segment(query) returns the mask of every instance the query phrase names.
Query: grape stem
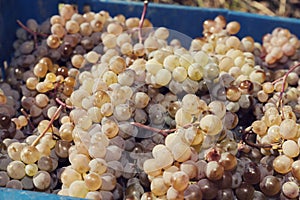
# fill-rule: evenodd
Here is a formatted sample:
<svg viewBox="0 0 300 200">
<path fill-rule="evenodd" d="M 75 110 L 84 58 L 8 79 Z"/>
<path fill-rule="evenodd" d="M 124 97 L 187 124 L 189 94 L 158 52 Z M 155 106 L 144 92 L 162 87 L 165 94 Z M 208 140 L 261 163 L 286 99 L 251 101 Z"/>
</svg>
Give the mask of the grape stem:
<svg viewBox="0 0 300 200">
<path fill-rule="evenodd" d="M 47 37 L 49 35 L 42 33 L 33 31 L 22 23 L 20 20 L 17 20 L 17 22 L 21 28 L 22 28 L 28 32 L 32 35 L 33 35 L 34 39 L 34 42 L 37 49 L 38 42 L 37 41 L 37 36 Z"/>
<path fill-rule="evenodd" d="M 156 132 L 166 137 L 169 133 L 171 133 L 175 132 L 178 128 L 170 129 L 164 129 L 164 130 L 148 126 L 149 125 L 145 125 L 141 123 L 135 122 L 131 122 L 131 124 L 136 126 L 142 128 L 155 132 Z M 198 125 L 198 123 L 189 123 L 191 124 L 187 124 L 182 127 L 182 128 L 186 128 L 190 127 L 194 125 Z"/>
<path fill-rule="evenodd" d="M 41 138 L 45 135 L 50 128 L 52 128 L 52 125 L 54 121 L 57 117 L 61 111 L 64 107 L 72 109 L 73 107 L 66 104 L 59 99 L 57 97 L 56 100 L 60 105 L 50 120 L 50 121 L 47 126 L 44 130 L 34 141 L 31 145 L 32 146 L 38 145 L 37 144 Z"/>
<path fill-rule="evenodd" d="M 245 130 L 242 130 L 243 134 L 242 135 L 242 139 L 244 143 L 252 147 L 259 148 L 257 149 L 264 148 L 270 148 L 274 147 L 270 144 L 258 144 L 254 143 L 251 141 L 249 141 L 249 137 L 253 134 L 255 134 L 252 131 L 252 127 L 248 127 L 250 128 L 246 128 Z"/>
<path fill-rule="evenodd" d="M 282 79 L 282 86 L 281 91 L 279 97 L 279 103 L 282 114 L 283 119 L 284 118 L 283 105 L 283 94 L 285 90 L 285 86 L 287 79 L 288 75 L 298 67 L 300 66 L 300 63 L 299 63 L 295 65 L 290 68 L 281 79 Z"/>
<path fill-rule="evenodd" d="M 147 14 L 148 1 L 146 1 L 148 0 L 144 1 L 144 5 L 143 10 L 139 24 L 139 33 L 138 31 L 139 39 L 139 43 L 142 43 L 142 30 L 145 18 L 146 12 Z"/>
</svg>

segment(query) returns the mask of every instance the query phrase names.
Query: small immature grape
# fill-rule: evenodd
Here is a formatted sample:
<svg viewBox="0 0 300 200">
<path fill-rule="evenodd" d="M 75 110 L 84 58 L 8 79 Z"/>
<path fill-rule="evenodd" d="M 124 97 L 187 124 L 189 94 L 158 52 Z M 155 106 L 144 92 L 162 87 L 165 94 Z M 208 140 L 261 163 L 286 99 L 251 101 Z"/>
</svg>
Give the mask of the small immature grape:
<svg viewBox="0 0 300 200">
<path fill-rule="evenodd" d="M 25 169 L 26 175 L 31 177 L 35 175 L 38 171 L 38 166 L 35 164 L 29 164 L 25 166 Z"/>
</svg>

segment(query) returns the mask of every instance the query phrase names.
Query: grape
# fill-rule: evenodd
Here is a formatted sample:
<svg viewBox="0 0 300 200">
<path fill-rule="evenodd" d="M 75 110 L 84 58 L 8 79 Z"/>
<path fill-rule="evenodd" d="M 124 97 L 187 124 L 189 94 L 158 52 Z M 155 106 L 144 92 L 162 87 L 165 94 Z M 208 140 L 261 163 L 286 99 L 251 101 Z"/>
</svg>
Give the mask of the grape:
<svg viewBox="0 0 300 200">
<path fill-rule="evenodd" d="M 242 182 L 240 186 L 235 190 L 235 193 L 238 199 L 253 199 L 254 194 L 254 190 L 253 186 L 245 182 Z"/>
<path fill-rule="evenodd" d="M 293 158 L 294 157 L 298 156 L 299 154 L 299 147 L 295 141 L 292 140 L 289 140 L 285 141 L 282 145 L 282 149 L 284 154 L 288 156 Z"/>
<path fill-rule="evenodd" d="M 8 172 L 2 171 L 0 173 L 0 185 L 1 187 L 5 187 L 9 181 L 10 179 L 7 173 Z"/>
<path fill-rule="evenodd" d="M 6 186 L 7 188 L 11 188 L 20 190 L 23 189 L 23 186 L 21 181 L 17 180 L 11 180 L 7 182 Z"/>
<path fill-rule="evenodd" d="M 79 173 L 75 170 L 69 167 L 68 167 L 64 169 L 63 170 L 63 171 L 61 175 L 61 180 L 63 184 L 67 187 L 69 187 L 71 184 L 72 183 L 77 180 L 82 180 L 81 174 Z"/>
<path fill-rule="evenodd" d="M 295 182 L 289 181 L 290 182 L 285 182 L 282 186 L 282 191 L 285 196 L 289 198 L 297 198 L 299 195 L 299 188 L 297 184 Z"/>
<path fill-rule="evenodd" d="M 202 193 L 199 186 L 196 184 L 190 184 L 186 190 L 184 192 L 184 198 L 188 200 L 193 200 L 202 199 Z"/>
<path fill-rule="evenodd" d="M 100 188 L 102 190 L 109 191 L 113 190 L 116 186 L 117 181 L 116 178 L 116 177 L 109 173 L 105 173 L 101 175 L 102 183 L 102 184 Z"/>
<path fill-rule="evenodd" d="M 244 181 L 253 185 L 259 183 L 260 179 L 261 172 L 260 172 L 259 168 L 256 163 L 251 162 L 246 164 L 245 169 L 243 176 Z"/>
<path fill-rule="evenodd" d="M 30 177 L 26 176 L 21 180 L 22 186 L 23 184 L 23 189 L 28 190 L 32 190 L 34 187 L 33 183 L 33 179 Z"/>
<path fill-rule="evenodd" d="M 209 161 L 206 167 L 206 177 L 211 180 L 218 180 L 223 176 L 224 170 L 223 166 L 219 164 L 215 161 L 211 161 L 210 163 Z"/>
<path fill-rule="evenodd" d="M 275 171 L 283 174 L 287 173 L 291 170 L 293 162 L 293 160 L 287 156 L 285 155 L 281 155 L 277 157 L 276 157 L 273 162 L 273 167 Z"/>
<path fill-rule="evenodd" d="M 70 186 L 68 191 L 70 196 L 75 197 L 82 198 L 86 197 L 87 193 L 88 193 L 88 189 L 87 186 L 86 186 L 84 181 L 80 180 L 75 180 L 77 181 L 72 182 Z"/>
<path fill-rule="evenodd" d="M 20 179 L 24 177 L 25 175 L 25 164 L 23 162 L 19 161 L 12 161 L 12 162 L 8 164 L 7 169 L 7 173 L 11 178 L 16 179 Z"/>
<path fill-rule="evenodd" d="M 217 116 L 213 115 L 205 115 L 200 121 L 200 127 L 206 134 L 211 135 L 215 135 L 219 133 L 222 129 L 223 127 L 222 122 Z"/>
<path fill-rule="evenodd" d="M 300 179 L 300 164 L 299 166 L 300 162 L 298 159 L 296 162 L 295 160 L 292 164 L 292 168 L 291 171 L 294 177 L 298 180 Z"/>
<path fill-rule="evenodd" d="M 45 171 L 40 171 L 36 173 L 33 178 L 33 183 L 36 188 L 40 190 L 44 190 L 47 189 L 50 185 L 51 181 L 51 177 L 49 173 Z"/>
<path fill-rule="evenodd" d="M 31 177 L 35 175 L 37 174 L 35 173 L 37 173 L 39 168 L 38 167 L 36 164 L 29 164 L 25 166 L 25 171 L 26 175 Z"/>
<path fill-rule="evenodd" d="M 203 199 L 213 199 L 217 196 L 218 192 L 218 190 L 217 185 L 207 179 L 202 179 L 197 183 L 200 188 L 200 191 L 201 189 Z"/>
<path fill-rule="evenodd" d="M 153 179 L 151 183 L 151 190 L 154 195 L 158 196 L 165 195 L 167 192 L 168 188 L 165 184 L 162 177 L 157 177 Z"/>
<path fill-rule="evenodd" d="M 94 191 L 92 190 L 97 190 L 101 187 L 102 183 L 102 179 L 101 179 L 100 175 L 99 175 L 95 173 L 91 173 L 87 174 L 84 178 L 84 180 L 85 184 L 88 189 Z"/>
<path fill-rule="evenodd" d="M 273 196 L 280 192 L 281 188 L 281 184 L 279 180 L 279 179 L 273 176 L 266 176 L 260 183 L 260 188 L 265 195 L 269 196 Z"/>
</svg>

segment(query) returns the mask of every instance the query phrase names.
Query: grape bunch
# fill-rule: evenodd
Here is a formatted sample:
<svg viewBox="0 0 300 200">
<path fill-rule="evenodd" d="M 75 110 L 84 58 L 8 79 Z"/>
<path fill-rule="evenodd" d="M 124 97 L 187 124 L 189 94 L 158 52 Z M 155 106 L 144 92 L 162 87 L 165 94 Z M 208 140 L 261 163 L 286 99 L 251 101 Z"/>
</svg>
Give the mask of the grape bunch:
<svg viewBox="0 0 300 200">
<path fill-rule="evenodd" d="M 92 199 L 283 199 L 294 199 L 299 197 L 299 104 L 299 39 L 286 29 L 278 28 L 264 37 L 261 45 L 248 36 L 240 39 L 236 35 L 242 27 L 237 21 L 227 22 L 223 15 L 203 22 L 203 37 L 189 39 L 190 44 L 181 44 L 182 35 L 163 27 L 155 27 L 145 16 L 146 4 L 141 18 L 133 17 L 127 18 L 121 14 L 113 17 L 106 11 L 80 13 L 73 5 L 63 4 L 59 9 L 59 13 L 40 25 L 33 19 L 28 20 L 25 25 L 18 21 L 20 27 L 16 33 L 17 39 L 14 44 L 15 53 L 7 73 L 6 83 L 0 83 L 0 129 L 1 133 L 0 186 L 12 188 L 47 192 L 62 195 Z"/>
</svg>

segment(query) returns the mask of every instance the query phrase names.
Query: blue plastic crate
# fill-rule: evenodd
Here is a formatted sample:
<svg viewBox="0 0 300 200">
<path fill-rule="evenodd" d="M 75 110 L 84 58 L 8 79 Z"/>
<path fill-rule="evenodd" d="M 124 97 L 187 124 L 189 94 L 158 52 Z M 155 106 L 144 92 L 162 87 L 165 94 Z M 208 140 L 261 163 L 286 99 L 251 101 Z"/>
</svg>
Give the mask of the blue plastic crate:
<svg viewBox="0 0 300 200">
<path fill-rule="evenodd" d="M 270 32 L 276 27 L 281 27 L 289 29 L 292 33 L 296 35 L 300 38 L 300 20 L 287 18 L 273 17 L 259 15 L 232 11 L 221 9 L 212 9 L 191 7 L 159 4 L 150 4 L 147 11 L 147 17 L 156 27 L 163 26 L 187 35 L 192 38 L 202 35 L 202 23 L 207 19 L 212 19 L 218 15 L 223 15 L 229 21 L 238 21 L 241 25 L 241 29 L 238 35 L 239 37 L 252 36 L 256 41 L 261 42 L 263 35 Z M 122 13 L 127 17 L 140 17 L 143 7 L 143 3 L 135 3 L 126 1 L 92 0 L 16 0 L 0 0 L 0 67 L 4 61 L 9 60 L 13 52 L 12 44 L 15 38 L 15 32 L 18 26 L 16 20 L 18 19 L 25 23 L 28 18 L 33 18 L 41 22 L 53 15 L 58 13 L 58 3 L 68 3 L 77 4 L 81 12 L 84 5 L 90 5 L 93 11 L 105 10 L 109 11 L 112 16 Z M 36 199 L 61 200 L 68 200 L 73 198 L 47 194 L 43 193 L 13 190 L 13 189 L 0 188 L 0 199 L 8 199 L 12 200 L 16 199 L 29 200 Z"/>
</svg>

